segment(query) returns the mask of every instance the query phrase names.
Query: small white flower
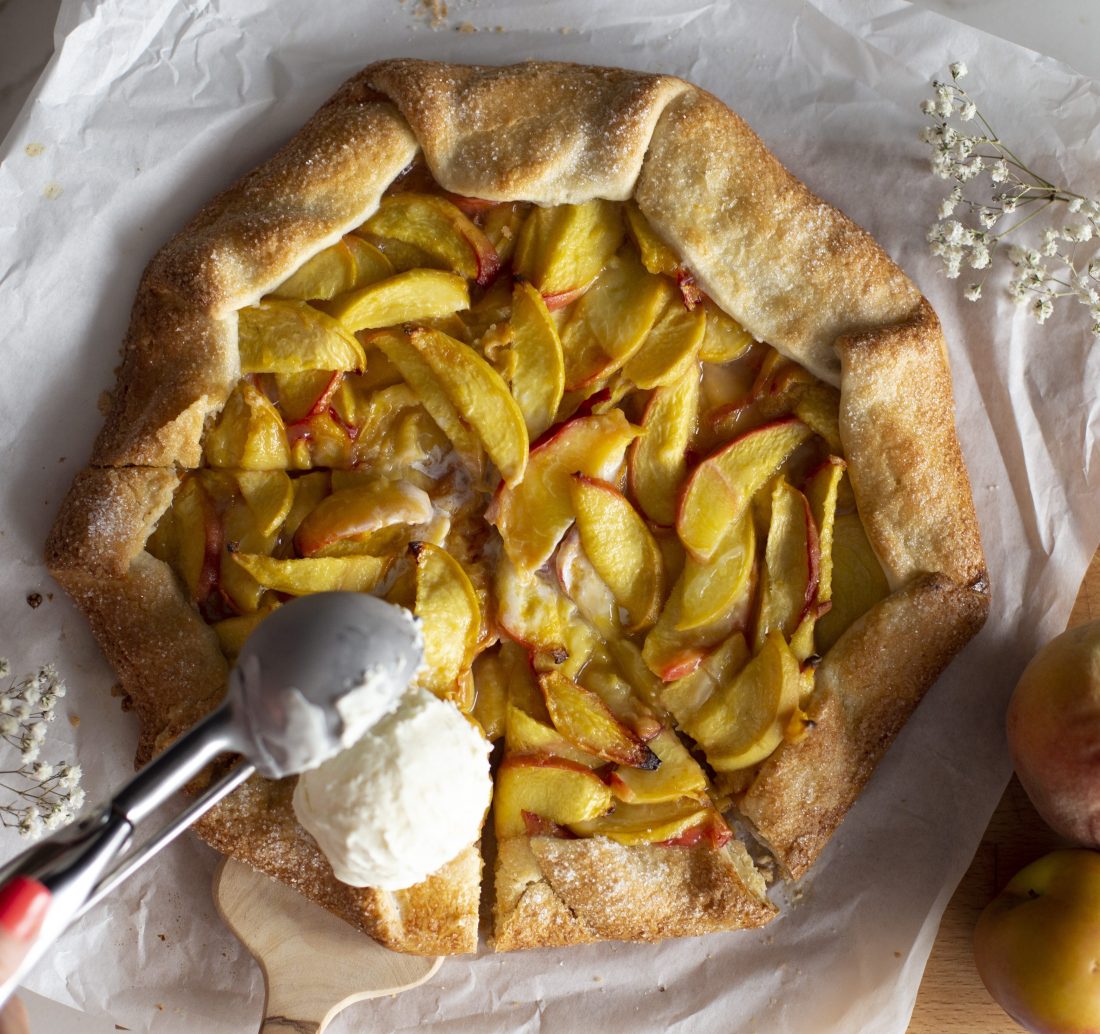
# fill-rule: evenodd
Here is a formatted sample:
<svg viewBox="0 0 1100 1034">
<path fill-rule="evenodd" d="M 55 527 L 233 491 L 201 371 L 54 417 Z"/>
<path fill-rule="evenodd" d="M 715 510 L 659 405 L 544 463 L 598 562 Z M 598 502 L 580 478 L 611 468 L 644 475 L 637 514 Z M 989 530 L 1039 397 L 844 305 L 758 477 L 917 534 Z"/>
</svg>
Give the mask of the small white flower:
<svg viewBox="0 0 1100 1034">
<path fill-rule="evenodd" d="M 982 207 L 979 211 L 978 219 L 981 225 L 986 229 L 990 229 L 997 223 L 999 216 L 995 210 L 988 207 Z"/>
<path fill-rule="evenodd" d="M 1027 287 L 1022 278 L 1011 280 L 1008 286 L 1008 293 L 1018 304 L 1024 301 L 1027 297 L 1029 293 Z"/>
<path fill-rule="evenodd" d="M 1061 231 L 1066 240 L 1077 243 L 1086 242 L 1092 239 L 1093 231 L 1091 224 L 1087 223 L 1083 223 L 1072 226 L 1066 227 Z"/>
<path fill-rule="evenodd" d="M 44 822 L 46 829 L 51 831 L 59 828 L 71 820 L 72 816 L 66 807 L 59 802 L 50 807 L 46 814 Z"/>
<path fill-rule="evenodd" d="M 39 702 L 43 694 L 38 685 L 30 685 L 23 690 L 21 696 L 24 703 L 30 705 L 34 705 Z"/>
<path fill-rule="evenodd" d="M 968 74 L 968 68 L 964 62 L 955 62 L 951 64 L 949 69 L 953 79 L 958 80 L 964 77 Z"/>
<path fill-rule="evenodd" d="M 940 117 L 945 119 L 951 117 L 953 110 L 953 103 L 948 89 L 945 96 L 941 95 L 936 107 L 936 114 Z"/>
<path fill-rule="evenodd" d="M 990 170 L 991 179 L 995 183 L 999 183 L 1004 181 L 1008 178 L 1009 172 L 1008 162 L 1002 158 L 992 163 Z"/>
<path fill-rule="evenodd" d="M 1003 213 L 1010 214 L 1016 211 L 1017 205 L 1017 198 L 1013 197 L 1004 197 L 1002 204 Z"/>
<path fill-rule="evenodd" d="M 978 283 L 973 283 L 968 285 L 964 292 L 964 297 L 970 301 L 976 301 L 980 299 L 982 291 L 982 285 Z"/>
<path fill-rule="evenodd" d="M 959 117 L 964 121 L 971 121 L 977 115 L 977 109 L 975 103 L 968 100 L 963 103 L 959 112 Z"/>
<path fill-rule="evenodd" d="M 67 799 L 70 807 L 74 815 L 82 808 L 85 801 L 85 791 L 81 788 L 77 787 L 70 792 Z"/>
<path fill-rule="evenodd" d="M 30 742 L 41 745 L 45 740 L 47 733 L 45 725 L 41 723 L 37 723 L 27 728 L 26 735 Z"/>
<path fill-rule="evenodd" d="M 10 715 L 0 715 L 0 736 L 14 736 L 18 732 L 19 726 L 18 721 Z"/>
<path fill-rule="evenodd" d="M 1042 254 L 1049 257 L 1057 254 L 1059 236 L 1059 232 L 1054 229 L 1046 229 L 1043 234 L 1041 249 Z"/>
<path fill-rule="evenodd" d="M 52 765 L 46 762 L 38 762 L 31 768 L 31 776 L 40 783 L 48 779 L 55 773 Z"/>
<path fill-rule="evenodd" d="M 36 808 L 27 808 L 20 818 L 18 825 L 19 835 L 26 839 L 33 839 L 38 837 L 42 834 L 43 825 L 41 816 Z"/>
<path fill-rule="evenodd" d="M 927 99 L 921 102 L 920 109 L 925 115 L 932 116 L 936 114 L 936 101 L 929 99 Z"/>
<path fill-rule="evenodd" d="M 72 789 L 77 787 L 82 777 L 82 769 L 80 765 L 62 765 L 58 771 L 59 781 L 59 786 L 64 789 Z"/>
<path fill-rule="evenodd" d="M 1074 214 L 1080 212 L 1084 203 L 1084 199 L 1077 197 L 1069 200 L 1066 205 L 1067 211 Z"/>
<path fill-rule="evenodd" d="M 988 267 L 990 263 L 990 253 L 987 247 L 984 243 L 977 243 L 972 249 L 970 257 L 970 264 L 973 269 L 983 269 Z"/>
<path fill-rule="evenodd" d="M 21 749 L 21 759 L 26 764 L 30 764 L 37 760 L 40 752 L 40 746 L 36 744 L 31 744 L 24 742 Z"/>
<path fill-rule="evenodd" d="M 1094 259 L 1088 263 L 1087 270 L 1088 275 L 1094 279 L 1100 280 L 1100 260 Z"/>
<path fill-rule="evenodd" d="M 14 703 L 13 712 L 17 718 L 25 720 L 31 716 L 33 712 L 32 706 L 24 700 L 18 700 Z"/>
<path fill-rule="evenodd" d="M 1033 316 L 1037 323 L 1042 324 L 1047 320 L 1052 313 L 1053 309 L 1053 303 L 1049 297 L 1036 298 L 1032 303 L 1031 310 Z"/>
</svg>

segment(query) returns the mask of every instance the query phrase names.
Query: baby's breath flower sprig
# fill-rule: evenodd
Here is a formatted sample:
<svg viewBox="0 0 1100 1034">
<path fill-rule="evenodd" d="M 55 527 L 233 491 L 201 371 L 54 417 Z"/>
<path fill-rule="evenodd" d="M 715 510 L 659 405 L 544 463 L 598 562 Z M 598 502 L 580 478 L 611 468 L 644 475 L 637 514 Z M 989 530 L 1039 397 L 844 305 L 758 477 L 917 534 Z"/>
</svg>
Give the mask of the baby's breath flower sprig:
<svg viewBox="0 0 1100 1034">
<path fill-rule="evenodd" d="M 57 702 L 66 695 L 66 686 L 53 665 L 48 664 L 28 675 L 10 681 L 6 688 L 0 687 L 0 738 L 18 753 L 18 763 L 0 770 L 0 790 L 7 791 L 9 799 L 0 798 L 0 826 L 16 828 L 23 837 L 33 839 L 45 832 L 55 830 L 73 820 L 84 804 L 84 791 L 80 786 L 82 771 L 79 765 L 65 762 L 55 765 L 39 758 L 47 733 L 47 725 L 55 719 Z M 6 659 L 0 658 L 0 678 L 10 678 L 10 666 Z"/>
<path fill-rule="evenodd" d="M 1088 250 L 1080 247 L 1100 239 L 1100 202 L 1058 186 L 1033 171 L 1001 140 L 960 82 L 969 70 L 958 61 L 950 66 L 950 81 L 932 81 L 934 95 L 920 106 L 933 123 L 922 130 L 921 139 L 932 148 L 931 168 L 935 176 L 955 183 L 939 207 L 938 218 L 927 237 L 932 253 L 942 260 L 947 278 L 959 278 L 965 266 L 980 271 L 990 271 L 998 251 L 1005 253 L 1015 272 L 1008 285 L 1008 294 L 1020 304 L 1025 304 L 1040 325 L 1051 315 L 1056 300 L 1072 296 L 1088 308 L 1094 335 L 1100 336 L 1100 262 L 1095 243 Z M 1022 246 L 1020 231 L 1040 215 L 1047 221 L 1031 247 Z M 988 272 L 963 290 L 965 299 L 979 300 Z M 988 189 L 980 189 L 986 176 Z"/>
</svg>

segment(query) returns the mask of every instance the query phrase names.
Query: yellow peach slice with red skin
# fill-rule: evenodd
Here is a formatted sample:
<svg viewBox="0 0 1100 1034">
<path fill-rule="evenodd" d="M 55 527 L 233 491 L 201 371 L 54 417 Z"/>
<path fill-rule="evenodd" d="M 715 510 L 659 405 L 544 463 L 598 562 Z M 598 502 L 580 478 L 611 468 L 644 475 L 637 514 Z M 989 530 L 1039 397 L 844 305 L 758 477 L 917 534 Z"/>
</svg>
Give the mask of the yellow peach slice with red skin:
<svg viewBox="0 0 1100 1034">
<path fill-rule="evenodd" d="M 660 693 L 660 702 L 681 728 L 721 687 L 730 684 L 751 658 L 751 652 L 745 637 L 741 631 L 736 631 L 709 653 L 696 670 L 684 678 L 665 684 Z"/>
<path fill-rule="evenodd" d="M 270 536 L 276 533 L 290 512 L 294 497 L 294 489 L 290 477 L 283 471 L 238 471 L 236 477 L 246 502 L 253 514 L 262 535 Z"/>
<path fill-rule="evenodd" d="M 487 739 L 494 742 L 504 736 L 507 722 L 508 694 L 507 672 L 498 650 L 489 650 L 477 656 L 472 666 L 475 694 L 472 716 L 478 723 Z"/>
<path fill-rule="evenodd" d="M 769 632 L 778 630 L 789 640 L 813 607 L 817 597 L 820 555 L 818 533 L 808 501 L 802 493 L 780 478 L 774 487 L 771 498 L 771 515 L 765 552 L 763 584 L 755 637 L 757 649 L 762 647 Z"/>
<path fill-rule="evenodd" d="M 273 298 L 303 300 L 329 300 L 337 295 L 394 274 L 393 266 L 377 247 L 360 237 L 348 235 L 333 245 L 324 249 L 305 262 L 299 269 L 270 293 Z"/>
<path fill-rule="evenodd" d="M 675 382 L 697 364 L 699 350 L 705 334 L 706 314 L 702 306 L 689 311 L 676 299 L 669 299 L 655 321 L 652 328 L 638 350 L 623 367 L 622 377 L 639 388 L 650 389 Z"/>
<path fill-rule="evenodd" d="M 231 558 L 260 584 L 266 588 L 292 595 L 303 595 L 317 592 L 336 591 L 371 592 L 380 584 L 392 562 L 391 558 L 379 558 L 370 556 L 278 559 L 260 554 L 233 553 Z"/>
<path fill-rule="evenodd" d="M 831 609 L 818 619 L 815 629 L 815 645 L 818 653 L 825 654 L 848 628 L 873 606 L 889 594 L 889 586 L 881 565 L 870 543 L 857 512 L 835 515 L 832 535 L 831 562 Z"/>
<path fill-rule="evenodd" d="M 733 681 L 719 688 L 683 725 L 684 730 L 697 741 L 705 752 L 708 762 L 716 771 L 734 771 L 751 766 L 765 759 L 782 742 L 785 731 L 798 704 L 800 684 L 798 663 L 780 632 L 774 631 L 768 634 L 760 651 L 741 671 Z"/>
<path fill-rule="evenodd" d="M 578 302 L 562 329 L 562 346 L 565 359 L 565 388 L 576 391 L 606 378 L 629 360 L 642 347 L 660 312 L 672 297 L 671 289 L 665 281 L 648 273 L 630 252 L 622 252 L 612 258 L 591 287 Z"/>
<path fill-rule="evenodd" d="M 533 441 L 549 427 L 561 401 L 564 390 L 564 364 L 562 346 L 555 324 L 539 292 L 527 282 L 518 279 L 513 287 L 511 324 L 513 329 L 512 351 L 515 366 L 511 379 L 511 391 L 525 419 L 529 441 Z"/>
<path fill-rule="evenodd" d="M 608 783 L 616 797 L 628 803 L 652 803 L 688 797 L 706 801 L 707 781 L 703 770 L 683 745 L 673 730 L 664 727 L 657 736 L 647 741 L 647 747 L 659 758 L 660 766 L 650 770 L 631 767 L 618 767 L 608 778 Z"/>
<path fill-rule="evenodd" d="M 739 323 L 713 303 L 708 301 L 705 305 L 706 313 L 706 331 L 700 347 L 699 358 L 704 362 L 718 364 L 734 361 L 745 355 L 754 343 L 753 336 L 743 329 Z"/>
<path fill-rule="evenodd" d="M 452 696 L 461 676 L 470 669 L 474 659 L 481 622 L 480 610 L 476 594 L 463 567 L 443 548 L 419 541 L 410 547 L 416 562 L 416 596 L 414 612 L 421 620 L 424 642 L 424 656 L 427 673 L 424 679 L 424 686 L 441 697 Z"/>
<path fill-rule="evenodd" d="M 604 759 L 580 749 L 564 737 L 554 726 L 534 717 L 517 705 L 509 703 L 506 710 L 505 727 L 505 743 L 507 752 L 511 755 L 524 754 L 547 754 L 564 758 L 591 769 L 603 768 L 606 764 Z"/>
<path fill-rule="evenodd" d="M 689 554 L 703 563 L 711 558 L 721 542 L 728 527 L 744 513 L 756 492 L 774 475 L 789 456 L 811 433 L 807 426 L 795 418 L 784 418 L 754 429 L 718 449 L 699 464 L 686 482 L 678 504 L 677 531 Z"/>
<path fill-rule="evenodd" d="M 450 441 L 465 465 L 478 481 L 485 473 L 484 453 L 479 436 L 465 423 L 428 362 L 414 345 L 410 335 L 401 331 L 387 332 L 372 336 L 371 344 L 385 355 L 397 368 L 406 382 L 413 390 L 426 410 Z"/>
<path fill-rule="evenodd" d="M 415 268 L 341 295 L 324 304 L 326 311 L 353 333 L 364 330 L 380 328 L 447 315 L 468 308 L 470 303 L 467 282 L 457 274 L 442 270 Z"/>
<path fill-rule="evenodd" d="M 498 769 L 494 792 L 494 818 L 496 835 L 499 840 L 526 835 L 527 827 L 523 817 L 525 812 L 560 825 L 584 821 L 601 815 L 612 807 L 613 799 L 610 789 L 591 769 L 568 759 L 545 754 L 526 754 L 507 756 Z"/>
<path fill-rule="evenodd" d="M 617 206 L 613 202 L 597 199 L 575 205 L 566 204 L 547 208 L 535 207 L 529 213 L 520 231 L 513 258 L 515 272 L 531 281 L 552 307 L 550 301 L 587 288 L 618 249 L 625 233 Z"/>
<path fill-rule="evenodd" d="M 295 535 L 295 544 L 300 555 L 308 558 L 335 541 L 366 535 L 393 524 L 418 524 L 427 521 L 433 513 L 432 501 L 424 491 L 409 484 L 389 481 L 380 481 L 373 484 L 345 488 L 325 498 L 304 518 Z"/>
<path fill-rule="evenodd" d="M 575 418 L 554 429 L 530 450 L 523 482 L 513 486 L 503 485 L 486 511 L 486 519 L 500 531 L 506 552 L 517 568 L 527 572 L 536 570 L 547 561 L 574 519 L 570 495 L 571 475 L 578 472 L 607 481 L 617 479 L 628 444 L 641 432 L 627 421 L 621 410 L 616 409 L 604 414 Z"/>
<path fill-rule="evenodd" d="M 252 612 L 258 609 L 265 589 L 239 565 L 233 562 L 232 556 L 237 553 L 270 555 L 276 543 L 275 533 L 267 531 L 261 526 L 252 507 L 244 499 L 234 498 L 224 507 L 221 518 L 225 547 L 220 559 L 218 588 L 222 596 L 238 614 Z"/>
<path fill-rule="evenodd" d="M 660 759 L 632 730 L 616 717 L 596 692 L 570 679 L 556 669 L 540 674 L 538 681 L 553 725 L 561 735 L 579 749 L 608 761 L 634 768 L 651 770 L 659 767 Z"/>
<path fill-rule="evenodd" d="M 204 601 L 214 589 L 218 579 L 223 540 L 223 529 L 212 499 L 197 477 L 186 477 L 173 499 L 173 520 L 175 524 L 175 539 L 177 546 L 177 569 L 189 591 L 191 599 L 198 604 Z"/>
<path fill-rule="evenodd" d="M 211 467 L 253 470 L 286 470 L 291 464 L 290 448 L 282 419 L 274 405 L 249 379 L 239 381 L 212 427 L 206 431 L 203 441 L 204 458 Z"/>
<path fill-rule="evenodd" d="M 430 369 L 462 421 L 474 429 L 485 451 L 496 466 L 507 486 L 513 486 L 522 481 L 528 460 L 528 434 L 523 414 L 504 381 L 496 371 L 469 346 L 439 331 L 414 329 L 407 334 L 409 343 Z"/>
<path fill-rule="evenodd" d="M 689 830 L 701 824 L 715 809 L 693 798 L 640 804 L 618 803 L 608 814 L 593 819 L 568 823 L 568 827 L 576 834 L 584 837 L 603 836 L 628 846 L 643 844 L 664 843 L 677 840 Z"/>
<path fill-rule="evenodd" d="M 238 338 L 242 373 L 293 373 L 311 370 L 337 371 L 362 370 L 366 362 L 361 344 L 342 324 L 317 308 L 302 301 L 269 299 L 240 310 L 238 316 Z"/>
<path fill-rule="evenodd" d="M 513 255 L 520 232 L 530 207 L 529 203 L 519 202 L 504 202 L 493 206 L 480 214 L 480 223 L 483 231 L 493 245 L 502 264 L 509 263 Z"/>
<path fill-rule="evenodd" d="M 593 566 L 612 591 L 618 604 L 628 615 L 627 634 L 649 627 L 656 620 L 664 594 L 663 559 L 659 548 L 644 521 L 630 503 L 614 485 L 576 473 L 572 478 L 570 496 L 582 545 Z"/>
<path fill-rule="evenodd" d="M 696 425 L 701 380 L 695 370 L 688 369 L 678 381 L 657 389 L 649 399 L 642 419 L 643 435 L 634 442 L 630 452 L 629 481 L 632 494 L 648 518 L 660 526 L 673 526 L 676 518 L 676 495 L 686 473 L 686 456 Z"/>
<path fill-rule="evenodd" d="M 807 477 L 805 492 L 818 533 L 819 551 L 819 568 L 817 592 L 817 599 L 821 604 L 832 600 L 832 550 L 833 532 L 840 482 L 846 469 L 846 463 L 841 457 L 831 455 Z"/>
<path fill-rule="evenodd" d="M 274 374 L 275 394 L 278 407 L 288 425 L 321 412 L 327 408 L 346 375 L 339 371 L 310 370 L 298 372 Z"/>
<path fill-rule="evenodd" d="M 665 683 L 684 678 L 693 673 L 716 645 L 738 630 L 743 630 L 748 626 L 753 609 L 756 581 L 756 565 L 751 563 L 748 579 L 741 584 L 740 591 L 727 597 L 725 605 L 705 622 L 685 631 L 677 629 L 684 616 L 684 596 L 687 586 L 700 575 L 698 562 L 689 557 L 656 624 L 649 632 L 643 645 L 642 655 L 649 669 Z"/>
<path fill-rule="evenodd" d="M 679 616 L 674 625 L 675 631 L 686 632 L 717 621 L 744 602 L 744 597 L 751 594 L 755 581 L 756 538 L 754 521 L 751 514 L 746 513 L 732 526 L 710 562 L 702 564 L 690 557 L 686 559 L 681 577 L 682 589 Z"/>
<path fill-rule="evenodd" d="M 416 246 L 434 258 L 445 267 L 483 287 L 491 283 L 500 270 L 500 260 L 494 247 L 483 231 L 450 200 L 436 195 L 403 192 L 383 198 L 377 213 L 368 220 L 364 227 L 367 232 Z"/>
</svg>

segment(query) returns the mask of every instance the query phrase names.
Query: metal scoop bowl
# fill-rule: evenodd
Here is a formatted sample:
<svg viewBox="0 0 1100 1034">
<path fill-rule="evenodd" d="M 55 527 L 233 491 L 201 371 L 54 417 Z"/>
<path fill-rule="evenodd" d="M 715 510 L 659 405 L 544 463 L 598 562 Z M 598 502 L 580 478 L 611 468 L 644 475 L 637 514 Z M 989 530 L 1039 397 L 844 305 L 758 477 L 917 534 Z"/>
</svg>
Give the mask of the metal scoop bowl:
<svg viewBox="0 0 1100 1034">
<path fill-rule="evenodd" d="M 43 840 L 0 869 L 0 889 L 18 877 L 39 881 L 52 893 L 40 930 L 18 970 L 0 985 L 0 1004 L 8 998 L 22 977 L 66 929 L 168 843 L 256 772 L 275 779 L 313 769 L 351 744 L 394 709 L 423 662 L 423 646 L 418 625 L 405 610 L 361 593 L 312 594 L 289 602 L 267 617 L 245 644 L 229 678 L 227 700 L 139 772 L 113 798 L 80 821 Z M 157 832 L 131 851 L 137 827 L 216 758 L 229 752 L 244 758 Z"/>
</svg>

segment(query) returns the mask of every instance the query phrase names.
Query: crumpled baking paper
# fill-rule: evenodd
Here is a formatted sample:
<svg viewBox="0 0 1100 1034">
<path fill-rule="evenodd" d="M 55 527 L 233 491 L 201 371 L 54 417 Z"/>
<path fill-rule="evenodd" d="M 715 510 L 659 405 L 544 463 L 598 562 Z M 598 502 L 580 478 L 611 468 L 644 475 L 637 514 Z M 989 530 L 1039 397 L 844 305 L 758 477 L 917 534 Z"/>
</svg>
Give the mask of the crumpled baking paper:
<svg viewBox="0 0 1100 1034">
<path fill-rule="evenodd" d="M 1063 626 L 1088 560 L 1100 539 L 1099 350 L 1073 301 L 1040 329 L 989 284 L 981 304 L 968 304 L 926 251 L 925 235 L 946 187 L 929 174 L 916 105 L 952 60 L 965 60 L 983 112 L 1052 179 L 1097 192 L 1100 88 L 1060 64 L 897 0 L 774 0 L 770 3 L 454 0 L 446 14 L 422 0 L 300 3 L 282 0 L 65 0 L 57 29 L 57 52 L 3 146 L 0 172 L 0 310 L 4 356 L 0 390 L 0 649 L 17 669 L 56 660 L 72 688 L 67 705 L 80 727 L 60 722 L 50 752 L 77 750 L 91 800 L 107 794 L 129 771 L 135 729 L 107 695 L 113 680 L 82 619 L 48 578 L 39 559 L 47 527 L 102 422 L 96 396 L 110 384 L 138 275 L 148 258 L 209 196 L 273 152 L 346 77 L 379 57 L 408 56 L 499 64 L 537 56 L 670 72 L 702 84 L 741 113 L 794 173 L 870 231 L 928 294 L 944 322 L 953 362 L 959 422 L 992 573 L 995 603 L 988 625 L 927 696 L 783 917 L 764 930 L 648 946 L 615 944 L 448 961 L 430 983 L 401 996 L 354 1005 L 330 1030 L 543 1031 L 901 1032 L 905 1028 L 942 909 L 970 859 L 1010 771 L 1001 727 L 1004 702 L 1026 657 Z M 255 1029 L 263 993 L 258 969 L 216 917 L 208 890 L 216 856 L 186 837 L 72 930 L 31 976 L 29 987 L 135 1030 L 218 1034 Z M 48 598 L 35 610 L 24 599 L 35 590 Z M 0 852 L 14 855 L 20 841 L 0 840 Z"/>
</svg>

